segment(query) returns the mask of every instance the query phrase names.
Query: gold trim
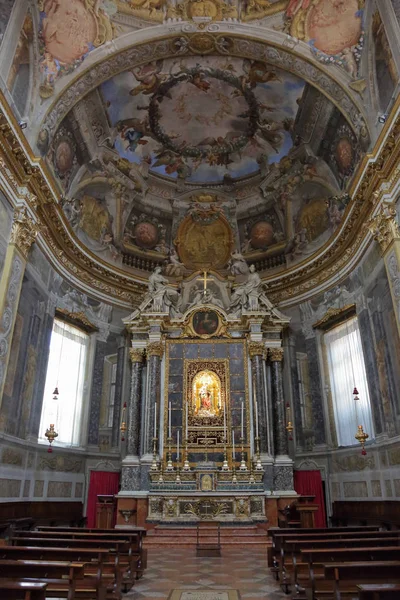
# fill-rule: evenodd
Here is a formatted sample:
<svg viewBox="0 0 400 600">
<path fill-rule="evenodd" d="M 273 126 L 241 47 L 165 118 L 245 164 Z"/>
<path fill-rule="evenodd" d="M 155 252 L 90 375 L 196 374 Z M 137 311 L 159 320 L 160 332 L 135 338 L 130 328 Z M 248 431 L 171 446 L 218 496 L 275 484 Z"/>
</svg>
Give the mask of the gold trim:
<svg viewBox="0 0 400 600">
<path fill-rule="evenodd" d="M 250 358 L 252 359 L 256 356 L 260 356 L 260 355 L 264 358 L 266 358 L 266 354 L 267 354 L 264 342 L 260 342 L 250 341 L 248 344 L 248 349 Z"/>
<path fill-rule="evenodd" d="M 148 357 L 153 356 L 157 356 L 161 358 L 163 357 L 164 351 L 164 344 L 161 342 L 152 342 L 147 345 L 146 349 L 147 355 Z"/>
<path fill-rule="evenodd" d="M 139 348 L 141 349 L 135 348 L 130 348 L 129 350 L 129 354 L 131 362 L 134 363 L 134 362 L 141 363 L 144 361 L 145 356 L 145 352 L 144 348 Z"/>
<path fill-rule="evenodd" d="M 380 209 L 379 213 L 368 221 L 366 224 L 369 230 L 380 245 L 383 253 L 385 254 L 393 242 L 400 239 L 400 232 L 399 227 L 396 221 L 396 209 L 395 204 L 387 202 L 383 202 Z"/>
<path fill-rule="evenodd" d="M 282 362 L 284 357 L 284 352 L 283 348 L 277 347 L 279 348 L 268 348 L 268 357 L 271 362 Z"/>
<path fill-rule="evenodd" d="M 55 312 L 56 317 L 58 317 L 62 320 L 72 325 L 76 326 L 87 333 L 93 333 L 99 330 L 86 316 L 84 312 L 72 312 L 62 308 L 57 308 Z"/>
<path fill-rule="evenodd" d="M 313 329 L 320 329 L 325 332 L 333 328 L 347 320 L 352 317 L 356 315 L 356 307 L 355 303 L 350 305 L 347 305 L 341 308 L 330 308 L 320 320 L 312 325 Z"/>
<path fill-rule="evenodd" d="M 39 229 L 38 227 L 28 215 L 25 207 L 15 211 L 11 230 L 10 243 L 15 245 L 22 255 L 26 261 L 30 249 L 37 236 Z"/>
</svg>

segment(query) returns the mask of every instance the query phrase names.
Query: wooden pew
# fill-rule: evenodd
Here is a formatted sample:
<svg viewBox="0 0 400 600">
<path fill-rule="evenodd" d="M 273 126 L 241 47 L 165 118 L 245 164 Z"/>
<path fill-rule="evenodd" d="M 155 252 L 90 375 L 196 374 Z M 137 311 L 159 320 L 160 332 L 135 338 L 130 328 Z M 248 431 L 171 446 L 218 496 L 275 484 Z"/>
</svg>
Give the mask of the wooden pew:
<svg viewBox="0 0 400 600">
<path fill-rule="evenodd" d="M 325 565 L 324 572 L 325 580 L 334 583 L 334 600 L 341 600 L 343 595 L 349 595 L 353 596 L 357 591 L 357 584 L 384 582 L 400 583 L 400 561 L 388 561 L 384 562 L 379 561 L 375 562 L 363 562 L 335 563 L 331 565 Z"/>
<path fill-rule="evenodd" d="M 316 596 L 316 588 L 315 565 L 320 564 L 328 566 L 329 563 L 350 562 L 396 561 L 400 561 L 400 546 L 395 546 L 383 547 L 375 546 L 374 547 L 354 548 L 339 548 L 315 549 L 301 550 L 301 556 L 303 561 L 308 563 L 309 573 L 309 584 L 308 586 L 311 590 L 311 599 L 315 600 Z M 320 580 L 317 585 L 321 585 Z"/>
<path fill-rule="evenodd" d="M 113 565 L 114 558 L 110 550 L 105 548 L 68 548 L 29 546 L 0 546 L 0 560 L 35 560 L 69 562 L 82 562 L 88 564 L 91 568 L 87 573 L 95 578 L 99 583 L 107 581 L 104 571 L 107 564 L 111 561 Z M 113 567 L 112 576 L 112 586 L 115 591 L 115 596 L 120 598 L 120 589 L 122 585 L 121 579 L 120 570 Z"/>
<path fill-rule="evenodd" d="M 393 546 L 400 545 L 400 536 L 393 536 L 389 537 L 385 536 L 381 537 L 378 535 L 374 537 L 364 538 L 343 538 L 336 541 L 319 539 L 315 540 L 300 540 L 294 539 L 285 540 L 283 547 L 283 555 L 282 560 L 279 566 L 280 567 L 279 578 L 286 590 L 289 585 L 294 584 L 298 589 L 299 583 L 299 568 L 303 565 L 297 561 L 301 556 L 302 550 L 331 548 L 334 543 L 335 549 L 344 548 L 360 548 L 372 546 L 377 547 Z"/>
<path fill-rule="evenodd" d="M 361 584 L 357 586 L 359 596 L 359 600 L 398 600 L 400 597 L 400 584 L 393 584 L 389 583 L 385 584 Z"/>
<path fill-rule="evenodd" d="M 39 582 L 29 582 L 19 581 L 3 578 L 0 581 L 0 597 L 5 600 L 46 600 L 46 584 Z"/>
<path fill-rule="evenodd" d="M 58 539 L 61 537 L 65 539 L 73 539 L 80 540 L 84 539 L 103 540 L 124 540 L 128 541 L 130 545 L 129 554 L 131 567 L 134 563 L 137 558 L 135 571 L 137 578 L 142 575 L 147 566 L 147 551 L 143 547 L 143 528 L 138 531 L 127 530 L 122 532 L 117 530 L 103 530 L 103 533 L 96 530 L 88 532 L 79 528 L 55 528 L 48 528 L 43 530 L 29 532 L 29 538 L 51 538 Z M 25 537 L 27 532 L 17 531 L 13 533 L 17 537 Z"/>
<path fill-rule="evenodd" d="M 143 546 L 143 540 L 146 535 L 146 529 L 139 527 L 135 527 L 123 529 L 103 529 L 91 528 L 69 527 L 46 527 L 38 527 L 36 532 L 32 532 L 35 536 L 41 534 L 45 537 L 57 536 L 64 537 L 70 536 L 78 538 L 85 537 L 90 538 L 90 537 L 106 539 L 110 538 L 115 539 L 129 539 L 132 545 L 131 555 L 134 556 L 139 555 L 139 560 L 136 569 L 136 579 L 140 578 L 147 567 L 147 551 Z M 134 539 L 137 542 L 134 544 Z"/>
<path fill-rule="evenodd" d="M 75 598 L 87 598 L 90 600 L 94 597 L 98 600 L 105 600 L 106 594 L 106 587 L 96 580 L 85 578 L 85 563 L 66 562 L 56 561 L 12 560 L 0 560 L 0 577 L 18 580 L 30 581 L 34 580 L 47 584 L 46 597 L 60 598 L 61 597 L 70 600 L 75 600 Z"/>
</svg>

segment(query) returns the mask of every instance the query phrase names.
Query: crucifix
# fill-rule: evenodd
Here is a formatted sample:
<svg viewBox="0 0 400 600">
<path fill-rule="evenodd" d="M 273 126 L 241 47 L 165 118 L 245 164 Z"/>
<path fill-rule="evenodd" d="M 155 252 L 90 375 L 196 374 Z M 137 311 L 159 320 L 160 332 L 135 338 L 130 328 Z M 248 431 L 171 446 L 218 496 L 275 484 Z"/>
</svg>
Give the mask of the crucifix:
<svg viewBox="0 0 400 600">
<path fill-rule="evenodd" d="M 203 295 L 206 295 L 207 287 L 207 282 L 212 280 L 209 278 L 207 278 L 207 270 L 203 271 L 203 277 L 200 277 L 200 281 L 203 281 L 204 284 Z"/>
</svg>

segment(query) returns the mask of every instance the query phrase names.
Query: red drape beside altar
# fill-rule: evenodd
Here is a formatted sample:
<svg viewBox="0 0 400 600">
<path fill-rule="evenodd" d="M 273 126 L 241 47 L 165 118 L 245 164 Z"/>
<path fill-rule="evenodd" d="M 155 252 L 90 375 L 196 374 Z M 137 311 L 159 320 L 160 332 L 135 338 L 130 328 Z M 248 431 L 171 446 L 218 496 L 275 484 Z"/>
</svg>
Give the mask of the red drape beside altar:
<svg viewBox="0 0 400 600">
<path fill-rule="evenodd" d="M 91 471 L 88 495 L 87 510 L 87 527 L 92 528 L 96 526 L 96 511 L 97 495 L 114 495 L 118 493 L 119 489 L 119 482 L 120 474 L 115 472 Z"/>
<path fill-rule="evenodd" d="M 297 493 L 301 495 L 314 495 L 315 497 L 314 503 L 319 505 L 319 509 L 315 514 L 315 527 L 317 528 L 326 527 L 326 520 L 324 498 L 322 484 L 321 474 L 319 470 L 313 470 L 311 471 L 294 471 L 294 487 Z"/>
</svg>

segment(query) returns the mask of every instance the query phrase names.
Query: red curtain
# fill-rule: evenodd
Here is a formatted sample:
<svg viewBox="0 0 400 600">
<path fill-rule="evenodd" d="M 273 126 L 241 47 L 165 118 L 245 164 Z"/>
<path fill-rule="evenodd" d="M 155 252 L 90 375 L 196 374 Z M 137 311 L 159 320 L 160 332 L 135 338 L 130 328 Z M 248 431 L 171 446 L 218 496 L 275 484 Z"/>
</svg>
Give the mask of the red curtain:
<svg viewBox="0 0 400 600">
<path fill-rule="evenodd" d="M 313 470 L 311 471 L 294 471 L 294 487 L 297 493 L 301 495 L 314 495 L 315 497 L 314 503 L 319 505 L 319 509 L 315 514 L 315 527 L 319 528 L 326 527 L 326 521 L 324 497 L 323 492 L 321 474 L 319 470 Z"/>
<path fill-rule="evenodd" d="M 92 528 L 96 527 L 96 511 L 97 495 L 114 495 L 118 493 L 119 489 L 119 482 L 120 474 L 115 472 L 91 471 L 88 494 L 87 511 L 87 527 Z"/>
</svg>

